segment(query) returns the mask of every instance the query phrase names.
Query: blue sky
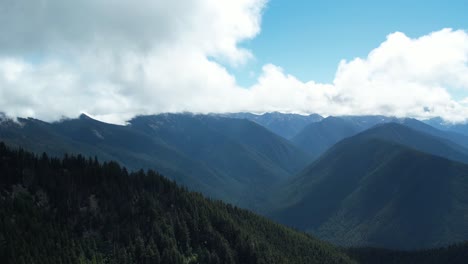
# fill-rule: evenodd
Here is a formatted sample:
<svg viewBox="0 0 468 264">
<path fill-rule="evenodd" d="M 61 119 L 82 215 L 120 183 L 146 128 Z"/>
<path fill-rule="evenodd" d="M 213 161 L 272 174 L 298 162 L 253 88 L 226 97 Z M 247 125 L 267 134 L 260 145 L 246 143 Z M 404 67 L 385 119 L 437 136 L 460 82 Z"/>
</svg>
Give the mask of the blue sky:
<svg viewBox="0 0 468 264">
<path fill-rule="evenodd" d="M 232 69 L 241 85 L 248 86 L 256 82 L 256 77 L 260 73 L 262 65 L 269 63 L 281 66 L 288 73 L 303 81 L 313 80 L 317 82 L 328 83 L 332 82 L 339 61 L 343 59 L 350 60 L 356 57 L 364 57 L 373 49 L 378 47 L 386 38 L 388 34 L 399 31 L 413 38 L 446 28 L 463 29 L 468 29 L 468 1 L 442 1 L 438 0 L 416 1 L 395 0 L 391 1 L 370 1 L 366 0 L 348 1 L 333 0 L 325 1 L 305 1 L 271 0 L 264 11 L 262 22 L 262 28 L 260 34 L 253 39 L 241 44 L 252 51 L 256 59 L 243 66 Z"/>
</svg>

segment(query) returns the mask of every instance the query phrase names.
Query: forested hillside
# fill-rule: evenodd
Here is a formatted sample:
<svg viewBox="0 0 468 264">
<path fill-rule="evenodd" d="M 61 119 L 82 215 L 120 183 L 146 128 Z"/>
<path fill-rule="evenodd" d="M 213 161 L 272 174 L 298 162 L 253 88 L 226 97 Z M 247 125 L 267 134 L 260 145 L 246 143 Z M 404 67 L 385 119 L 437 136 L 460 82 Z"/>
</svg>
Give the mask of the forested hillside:
<svg viewBox="0 0 468 264">
<path fill-rule="evenodd" d="M 192 190 L 201 192 L 206 196 L 215 198 L 247 208 L 261 211 L 263 200 L 270 188 L 301 170 L 310 161 L 306 154 L 287 140 L 271 132 L 265 128 L 251 121 L 217 116 L 188 114 L 163 114 L 159 115 L 134 117 L 127 125 L 117 125 L 101 122 L 84 115 L 77 119 L 71 119 L 53 123 L 49 123 L 34 119 L 18 119 L 18 123 L 8 119 L 0 123 L 0 140 L 11 146 L 21 147 L 39 154 L 43 152 L 59 157 L 66 153 L 72 153 L 90 156 L 96 156 L 101 160 L 107 161 L 115 160 L 130 170 L 149 169 L 156 170 Z"/>
<path fill-rule="evenodd" d="M 66 156 L 62 159 L 50 158 L 45 154 L 39 157 L 21 150 L 11 150 L 0 142 L 0 259 L 5 263 L 243 263 L 353 263 L 347 256 L 330 245 L 299 232 L 294 231 L 244 210 L 216 201 L 205 199 L 202 195 L 190 192 L 152 171 L 131 173 L 114 162 L 99 163 L 96 159 L 87 159 L 82 156 Z"/>
</svg>

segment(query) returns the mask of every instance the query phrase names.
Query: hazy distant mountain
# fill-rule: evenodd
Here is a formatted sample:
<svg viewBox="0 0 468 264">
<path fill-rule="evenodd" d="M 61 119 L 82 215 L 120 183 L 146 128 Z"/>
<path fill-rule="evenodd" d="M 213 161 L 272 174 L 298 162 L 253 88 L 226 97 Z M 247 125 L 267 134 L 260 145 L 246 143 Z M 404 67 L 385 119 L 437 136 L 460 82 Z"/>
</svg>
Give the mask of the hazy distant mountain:
<svg viewBox="0 0 468 264">
<path fill-rule="evenodd" d="M 344 116 L 336 117 L 330 116 L 318 122 L 312 123 L 303 128 L 296 136 L 291 139 L 292 142 L 303 150 L 311 155 L 313 159 L 317 158 L 333 145 L 344 138 L 352 136 L 377 124 L 385 123 L 397 120 L 396 118 L 381 116 Z"/>
<path fill-rule="evenodd" d="M 351 122 L 337 117 L 328 117 L 319 122 L 309 124 L 291 140 L 295 145 L 311 155 L 312 159 L 317 158 L 329 148 L 336 143 L 344 138 L 354 135 L 361 131 L 360 128 Z"/>
<path fill-rule="evenodd" d="M 445 129 L 439 126 L 433 126 L 421 121 L 415 119 L 409 118 L 400 119 L 400 123 L 417 130 L 439 137 L 447 139 L 453 142 L 466 148 L 468 148 L 468 135 L 454 131 Z"/>
<path fill-rule="evenodd" d="M 366 115 L 362 116 L 337 116 L 340 118 L 346 120 L 350 122 L 360 130 L 362 131 L 370 128 L 376 125 L 381 124 L 392 122 L 398 122 L 399 118 L 394 117 L 390 117 L 379 115 Z"/>
<path fill-rule="evenodd" d="M 426 146 L 430 139 L 436 138 L 396 124 L 389 124 L 380 126 L 339 142 L 316 161 L 310 165 L 281 190 L 282 198 L 277 200 L 277 205 L 283 208 L 272 214 L 280 222 L 314 233 L 320 237 L 341 245 L 354 246 L 374 246 L 390 248 L 406 249 L 438 246 L 468 239 L 468 222 L 466 218 L 468 214 L 468 165 L 418 151 L 403 145 L 402 143 L 432 151 L 436 146 L 450 150 L 443 142 L 435 140 L 432 146 Z M 419 135 L 419 139 L 412 136 Z"/>
<path fill-rule="evenodd" d="M 261 200 L 266 196 L 265 192 L 269 187 L 280 181 L 285 179 L 301 170 L 309 161 L 307 155 L 285 139 L 274 134 L 256 123 L 246 120 L 221 117 L 217 116 L 165 114 L 154 116 L 139 117 L 130 121 L 130 126 L 151 136 L 162 140 L 188 156 L 206 165 L 224 178 L 234 179 L 239 186 L 235 202 L 245 205 L 255 205 L 257 200 Z"/>
<path fill-rule="evenodd" d="M 404 125 L 396 123 L 390 123 L 378 125 L 357 135 L 356 138 L 374 138 L 392 142 L 406 146 L 426 153 L 465 163 L 468 163 L 468 150 L 445 138 L 432 135 L 425 131 L 439 131 L 431 127 L 419 130 L 413 128 L 406 125 L 408 123 L 408 119 L 402 122 Z M 415 120 L 409 120 L 410 123 L 416 124 L 421 122 Z M 426 126 L 425 124 L 421 123 L 422 125 Z"/>
<path fill-rule="evenodd" d="M 90 156 L 97 156 L 105 160 L 116 160 L 131 169 L 155 169 L 188 187 L 214 197 L 252 208 L 265 196 L 265 191 L 271 186 L 297 172 L 308 163 L 307 155 L 285 139 L 276 135 L 259 125 L 247 120 L 187 114 L 168 114 L 155 116 L 139 117 L 131 120 L 129 126 L 123 126 L 108 124 L 94 120 L 84 115 L 79 118 L 50 124 L 35 119 L 21 119 L 19 124 L 11 122 L 0 125 L 0 139 L 12 145 L 19 146 L 38 152 L 46 151 L 52 154 L 60 155 L 66 152 L 79 153 Z"/>
<path fill-rule="evenodd" d="M 318 122 L 324 118 L 317 114 L 306 115 L 292 114 L 274 112 L 269 113 L 265 113 L 260 115 L 249 113 L 237 113 L 229 114 L 226 116 L 243 119 L 247 119 L 255 122 L 267 128 L 273 132 L 287 139 L 291 139 L 293 137 L 298 133 L 306 126 L 311 123 Z"/>
<path fill-rule="evenodd" d="M 272 133 L 263 127 L 251 121 L 238 119 L 201 115 L 190 115 L 167 114 L 163 115 L 149 116 L 140 117 L 130 120 L 131 127 L 161 139 L 197 159 L 203 160 L 205 154 L 211 155 L 213 153 L 217 153 L 217 158 L 221 155 L 233 155 L 238 152 L 248 149 L 251 153 L 259 156 L 259 158 L 268 160 L 268 162 L 276 164 L 283 172 L 280 173 L 286 175 L 299 171 L 306 164 L 308 160 L 304 153 L 294 146 L 288 141 Z M 241 149 L 228 149 L 231 147 L 239 148 Z M 228 146 L 223 146 L 227 144 L 233 144 Z"/>
<path fill-rule="evenodd" d="M 454 133 L 465 135 L 463 136 L 468 137 L 468 123 L 449 123 L 438 117 L 439 118 L 434 118 L 426 120 L 423 121 L 423 122 L 440 130 L 447 131 L 456 132 Z"/>
<path fill-rule="evenodd" d="M 452 148 L 456 149 L 460 152 L 467 154 L 466 149 L 468 146 L 468 136 L 463 135 L 452 131 L 445 131 L 437 129 L 418 120 L 409 118 L 401 118 L 378 116 L 341 116 L 339 117 L 328 117 L 319 122 L 313 123 L 308 125 L 296 136 L 291 140 L 294 144 L 306 152 L 310 154 L 313 158 L 317 158 L 337 142 L 345 138 L 349 137 L 380 124 L 384 124 L 392 122 L 399 123 L 418 131 L 447 140 L 458 145 L 456 146 L 447 142 L 445 143 L 452 145 Z"/>
</svg>

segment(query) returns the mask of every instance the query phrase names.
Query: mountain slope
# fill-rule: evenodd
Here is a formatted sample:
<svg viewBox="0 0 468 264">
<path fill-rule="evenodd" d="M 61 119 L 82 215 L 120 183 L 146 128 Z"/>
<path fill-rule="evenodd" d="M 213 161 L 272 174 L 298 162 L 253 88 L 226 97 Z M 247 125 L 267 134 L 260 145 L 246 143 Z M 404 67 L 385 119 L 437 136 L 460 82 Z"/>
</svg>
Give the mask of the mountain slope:
<svg viewBox="0 0 468 264">
<path fill-rule="evenodd" d="M 468 148 L 468 136 L 458 132 L 454 131 L 441 129 L 437 127 L 434 127 L 423 122 L 418 120 L 409 118 L 401 119 L 401 123 L 416 130 L 424 132 L 428 134 L 446 139 L 451 141 L 465 148 Z"/>
<path fill-rule="evenodd" d="M 61 155 L 65 153 L 82 153 L 88 156 L 96 156 L 104 160 L 116 160 L 130 169 L 155 169 L 170 176 L 179 183 L 193 190 L 200 191 L 209 196 L 222 199 L 236 204 L 258 210 L 260 205 L 270 187 L 296 173 L 308 163 L 307 155 L 283 138 L 250 121 L 212 116 L 184 114 L 169 114 L 163 115 L 140 117 L 131 120 L 129 125 L 123 126 L 103 123 L 83 115 L 79 118 L 49 124 L 38 120 L 28 119 L 21 119 L 19 124 L 13 122 L 0 124 L 0 139 L 15 146 L 20 146 L 40 153 L 44 151 L 54 155 Z"/>
<path fill-rule="evenodd" d="M 444 121 L 442 118 L 438 117 L 430 119 L 424 121 L 425 123 L 443 131 L 449 131 L 461 134 L 468 136 L 468 124 L 466 123 L 457 123 L 455 124 Z"/>
<path fill-rule="evenodd" d="M 376 125 L 381 124 L 392 122 L 398 122 L 399 119 L 395 117 L 391 117 L 379 115 L 365 115 L 361 116 L 340 116 L 338 117 L 352 123 L 355 126 L 359 128 L 359 130 L 365 130 L 370 128 Z"/>
<path fill-rule="evenodd" d="M 303 128 L 296 136 L 291 139 L 294 144 L 312 156 L 313 160 L 317 158 L 336 143 L 343 139 L 354 135 L 378 124 L 388 123 L 399 120 L 393 117 L 377 116 L 342 116 L 336 117 L 330 116 L 318 122 L 312 123 Z"/>
<path fill-rule="evenodd" d="M 367 130 L 356 136 L 356 138 L 374 138 L 392 142 L 406 146 L 423 152 L 453 160 L 465 163 L 468 163 L 468 150 L 443 137 L 435 136 L 425 132 L 432 129 L 432 127 L 426 128 L 413 129 L 415 123 L 421 123 L 414 119 L 412 127 L 407 127 L 408 122 L 403 122 L 404 125 L 396 123 L 389 123 L 375 126 L 374 128 Z M 431 134 L 441 135 L 437 133 L 433 133 Z"/>
<path fill-rule="evenodd" d="M 20 124 L 11 121 L 7 124 L 0 125 L 0 139 L 13 146 L 19 146 L 38 153 L 46 152 L 50 155 L 61 156 L 66 153 L 73 154 L 81 153 L 92 157 L 96 156 L 103 160 L 115 160 L 124 164 L 131 170 L 142 169 L 157 169 L 162 172 L 170 174 L 173 178 L 182 184 L 191 188 L 219 198 L 228 199 L 233 193 L 226 189 L 218 189 L 225 184 L 236 184 L 222 179 L 211 170 L 202 164 L 198 163 L 162 142 L 132 130 L 127 127 L 102 123 L 83 115 L 79 118 L 55 123 L 48 123 L 33 119 L 19 119 Z"/>
<path fill-rule="evenodd" d="M 273 217 L 281 222 L 310 232 L 322 238 L 341 245 L 354 246 L 372 246 L 401 249 L 423 248 L 444 245 L 468 238 L 468 166 L 443 158 L 417 151 L 393 142 L 386 141 L 370 136 L 365 136 L 365 132 L 360 135 L 343 140 L 298 175 L 282 191 L 283 195 L 280 204 L 282 208 L 273 213 Z"/>
<path fill-rule="evenodd" d="M 432 147 L 428 145 L 422 148 L 413 146 L 413 140 L 422 141 L 414 136 L 399 138 L 395 135 L 391 136 L 393 141 L 403 140 L 402 144 L 407 144 L 418 149 L 449 158 L 453 158 L 458 161 L 467 162 L 468 152 L 468 137 L 454 132 L 439 130 L 415 119 L 407 118 L 398 119 L 398 118 L 379 116 L 342 116 L 340 117 L 329 117 L 324 119 L 320 122 L 313 123 L 304 128 L 297 136 L 292 139 L 293 143 L 311 155 L 313 159 L 317 158 L 336 143 L 345 138 L 350 137 L 375 126 L 383 125 L 394 122 L 424 133 L 425 140 L 435 140 L 446 145 L 458 154 L 452 156 L 445 153 L 436 151 L 437 147 L 433 145 L 431 151 L 425 150 Z M 432 138 L 428 139 L 429 134 Z M 387 133 L 386 137 L 390 136 Z"/>
<path fill-rule="evenodd" d="M 265 127 L 276 134 L 281 136 L 287 139 L 291 139 L 298 133 L 306 126 L 311 123 L 318 122 L 324 118 L 319 115 L 315 114 L 307 115 L 291 114 L 275 112 L 265 113 L 260 115 L 249 113 L 235 113 L 229 114 L 226 116 L 235 118 L 246 119 L 253 121 Z"/>
<path fill-rule="evenodd" d="M 100 164 L 94 160 L 86 160 L 82 156 L 60 159 L 49 159 L 45 154 L 38 158 L 24 151 L 11 151 L 0 142 L 0 258 L 7 263 L 177 263 L 194 263 L 353 263 L 346 255 L 330 245 L 298 232 L 284 227 L 249 212 L 222 203 L 208 200 L 195 193 L 190 193 L 152 171 L 147 173 L 139 172 L 130 175 L 115 162 Z"/>
<path fill-rule="evenodd" d="M 299 147 L 310 155 L 311 155 L 312 159 L 315 159 L 325 152 L 329 148 L 336 143 L 344 138 L 354 135 L 361 131 L 361 128 L 352 122 L 338 117 L 328 117 L 319 122 L 309 124 L 302 130 L 291 140 L 295 145 Z"/>
<path fill-rule="evenodd" d="M 273 175 L 296 173 L 305 166 L 308 160 L 306 154 L 301 151 L 288 141 L 272 133 L 263 127 L 250 121 L 231 118 L 226 118 L 202 115 L 193 115 L 166 114 L 154 116 L 138 117 L 130 121 L 131 127 L 137 130 L 146 132 L 147 134 L 160 138 L 169 144 L 198 159 L 203 160 L 204 154 L 212 153 L 216 153 L 217 157 L 224 155 L 233 155 L 236 153 L 242 153 L 246 151 L 256 156 L 254 159 L 263 159 L 262 163 L 268 163 L 274 167 L 279 172 L 269 172 Z"/>
</svg>

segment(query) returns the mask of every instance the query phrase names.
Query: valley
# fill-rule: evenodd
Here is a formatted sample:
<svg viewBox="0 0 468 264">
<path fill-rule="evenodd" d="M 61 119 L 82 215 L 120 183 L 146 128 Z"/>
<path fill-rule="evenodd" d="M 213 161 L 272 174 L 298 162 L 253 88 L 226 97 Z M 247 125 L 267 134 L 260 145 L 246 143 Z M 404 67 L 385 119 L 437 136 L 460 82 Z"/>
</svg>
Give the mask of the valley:
<svg viewBox="0 0 468 264">
<path fill-rule="evenodd" d="M 462 133 L 438 129 L 418 120 L 378 116 L 353 116 L 318 118 L 315 114 L 309 118 L 299 115 L 275 113 L 255 116 L 251 114 L 211 115 L 187 114 L 140 116 L 128 121 L 128 125 L 114 125 L 101 122 L 84 115 L 79 118 L 50 123 L 34 119 L 3 120 L 0 124 L 0 140 L 12 147 L 60 158 L 64 155 L 81 155 L 105 162 L 118 161 L 130 171 L 154 170 L 192 191 L 201 192 L 204 196 L 230 203 L 250 210 L 339 246 L 384 248 L 395 250 L 412 250 L 442 247 L 468 240 L 468 196 L 468 150 L 460 142 L 467 136 Z M 294 136 L 285 137 L 291 130 L 281 132 L 280 128 L 302 122 L 303 128 Z M 258 120 L 267 120 L 283 124 L 274 128 L 260 125 Z"/>
</svg>

